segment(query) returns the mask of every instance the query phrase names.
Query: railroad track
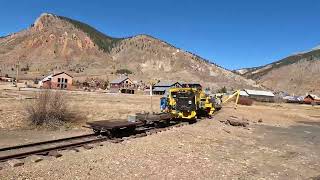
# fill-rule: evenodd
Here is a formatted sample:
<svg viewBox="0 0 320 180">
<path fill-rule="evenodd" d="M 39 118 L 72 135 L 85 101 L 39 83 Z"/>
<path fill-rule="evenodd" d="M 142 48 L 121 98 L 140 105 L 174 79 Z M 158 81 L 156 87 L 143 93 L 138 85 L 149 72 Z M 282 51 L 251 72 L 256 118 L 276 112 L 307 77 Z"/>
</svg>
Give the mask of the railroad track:
<svg viewBox="0 0 320 180">
<path fill-rule="evenodd" d="M 110 138 L 111 137 L 98 135 L 95 133 L 88 134 L 77 136 L 59 139 L 39 142 L 20 145 L 2 148 L 0 150 L 0 163 L 5 162 L 12 159 L 22 159 L 29 156 L 34 155 L 48 155 L 50 152 L 55 151 L 70 149 L 83 146 L 88 144 L 100 142 L 109 140 L 114 143 L 122 142 L 124 140 L 128 139 L 141 137 L 149 135 L 170 129 L 174 127 L 180 127 L 189 123 L 183 122 L 179 123 L 160 128 L 151 128 L 131 134 L 127 134 L 123 136 Z"/>
<path fill-rule="evenodd" d="M 109 138 L 105 137 L 97 136 L 96 134 L 92 133 L 93 134 L 89 134 L 71 137 L 53 140 L 27 144 L 14 146 L 10 147 L 1 148 L 0 151 L 0 162 L 3 162 L 12 159 L 18 159 L 26 157 L 32 155 L 39 154 L 43 155 L 50 152 L 50 151 L 61 150 L 76 147 L 82 146 L 86 144 L 104 141 Z"/>
</svg>

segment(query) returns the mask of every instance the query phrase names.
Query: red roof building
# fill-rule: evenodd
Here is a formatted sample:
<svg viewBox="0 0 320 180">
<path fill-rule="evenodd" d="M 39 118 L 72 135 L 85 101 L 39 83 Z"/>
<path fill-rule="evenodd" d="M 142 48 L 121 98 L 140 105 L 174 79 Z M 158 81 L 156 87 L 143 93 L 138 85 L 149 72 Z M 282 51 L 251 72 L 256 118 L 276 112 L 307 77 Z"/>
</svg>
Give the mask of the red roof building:
<svg viewBox="0 0 320 180">
<path fill-rule="evenodd" d="M 62 89 L 71 90 L 72 88 L 72 83 L 73 77 L 70 75 L 64 72 L 60 72 L 60 73 L 53 74 L 46 77 L 39 82 L 39 84 L 40 88 L 51 89 Z"/>
</svg>

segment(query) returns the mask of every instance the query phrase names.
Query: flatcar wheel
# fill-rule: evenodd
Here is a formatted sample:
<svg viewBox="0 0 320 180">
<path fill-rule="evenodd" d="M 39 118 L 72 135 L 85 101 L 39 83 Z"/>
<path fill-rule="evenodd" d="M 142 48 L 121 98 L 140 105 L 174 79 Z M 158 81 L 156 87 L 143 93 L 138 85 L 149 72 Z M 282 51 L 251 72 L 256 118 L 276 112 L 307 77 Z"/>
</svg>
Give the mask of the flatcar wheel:
<svg viewBox="0 0 320 180">
<path fill-rule="evenodd" d="M 198 119 L 194 118 L 189 120 L 189 124 L 193 124 L 197 122 L 197 120 Z"/>
<path fill-rule="evenodd" d="M 101 133 L 101 131 L 96 129 L 93 129 L 93 131 L 96 135 L 100 135 Z"/>
<path fill-rule="evenodd" d="M 128 133 L 133 133 L 135 131 L 136 127 L 128 127 L 127 130 Z"/>
<path fill-rule="evenodd" d="M 161 122 L 154 122 L 154 127 L 157 128 L 161 128 L 162 124 L 161 126 Z"/>
<path fill-rule="evenodd" d="M 111 131 L 107 130 L 105 132 L 104 130 L 101 134 L 108 137 L 109 138 L 113 138 L 113 133 Z"/>
</svg>

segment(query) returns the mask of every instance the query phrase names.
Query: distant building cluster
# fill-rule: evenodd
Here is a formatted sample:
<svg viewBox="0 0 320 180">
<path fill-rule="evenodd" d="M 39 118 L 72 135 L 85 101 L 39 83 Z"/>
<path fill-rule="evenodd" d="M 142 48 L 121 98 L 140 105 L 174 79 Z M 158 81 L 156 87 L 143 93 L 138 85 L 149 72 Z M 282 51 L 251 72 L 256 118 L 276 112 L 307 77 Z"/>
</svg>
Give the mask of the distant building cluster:
<svg viewBox="0 0 320 180">
<path fill-rule="evenodd" d="M 291 96 L 285 93 L 280 93 L 276 96 L 273 92 L 269 91 L 257 90 L 251 90 L 245 89 L 240 91 L 240 96 L 245 97 L 252 99 L 256 101 L 265 102 L 274 102 L 277 100 L 281 102 L 291 103 L 308 104 L 316 105 L 320 105 L 320 99 L 317 95 L 309 94 L 308 94 L 304 96 Z"/>
<path fill-rule="evenodd" d="M 80 87 L 78 81 L 74 83 L 73 76 L 65 72 L 58 72 L 46 76 L 40 80 L 35 80 L 34 83 L 38 85 L 39 88 L 46 89 L 73 90 L 77 88 L 82 87 L 86 90 L 86 88 L 102 88 L 107 90 L 107 92 L 114 93 L 136 94 L 138 92 L 145 94 L 150 94 L 151 89 L 153 95 L 165 95 L 169 88 L 179 88 L 188 87 L 193 88 L 202 89 L 201 84 L 196 82 L 163 81 L 159 81 L 152 86 L 150 90 L 150 85 L 146 84 L 141 81 L 140 82 L 134 81 L 127 76 L 121 76 L 109 82 L 101 80 L 94 79 L 80 83 Z M 282 92 L 274 93 L 270 91 L 260 90 L 242 89 L 240 92 L 240 97 L 247 98 L 251 99 L 255 101 L 266 102 L 275 102 L 279 101 L 289 103 L 296 103 L 305 104 L 320 105 L 320 99 L 317 95 L 311 94 L 307 94 L 304 96 L 291 96 L 287 93 Z M 15 78 L 10 77 L 6 76 L 0 76 L 0 81 L 5 82 L 14 82 Z M 222 95 L 227 94 L 226 95 L 234 93 L 230 92 L 228 93 L 218 93 Z M 26 86 L 30 82 L 21 80 L 21 82 L 25 82 Z"/>
</svg>

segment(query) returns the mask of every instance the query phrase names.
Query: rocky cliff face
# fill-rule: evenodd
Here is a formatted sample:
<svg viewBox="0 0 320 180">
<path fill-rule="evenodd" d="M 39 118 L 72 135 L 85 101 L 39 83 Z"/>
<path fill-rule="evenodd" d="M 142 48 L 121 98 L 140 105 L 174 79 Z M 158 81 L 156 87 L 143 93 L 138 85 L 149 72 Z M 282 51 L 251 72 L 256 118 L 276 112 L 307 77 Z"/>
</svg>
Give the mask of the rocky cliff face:
<svg viewBox="0 0 320 180">
<path fill-rule="evenodd" d="M 169 80 L 194 81 L 203 82 L 207 87 L 219 88 L 223 86 L 236 88 L 256 86 L 254 81 L 245 78 L 241 76 L 217 66 L 198 56 L 175 47 L 165 42 L 147 35 L 140 35 L 128 38 L 114 38 L 106 35 L 100 32 L 88 25 L 72 19 L 51 14 L 44 13 L 27 29 L 0 39 L 0 64 L 1 74 L 6 74 L 13 75 L 15 71 L 15 62 L 20 61 L 21 66 L 25 71 L 22 73 L 25 78 L 32 78 L 47 74 L 55 70 L 64 70 L 73 74 L 76 78 L 81 79 L 93 76 L 111 80 L 117 76 L 116 71 L 120 69 L 126 69 L 132 72 L 132 78 L 138 80 L 149 81 L 150 79 Z"/>
</svg>

